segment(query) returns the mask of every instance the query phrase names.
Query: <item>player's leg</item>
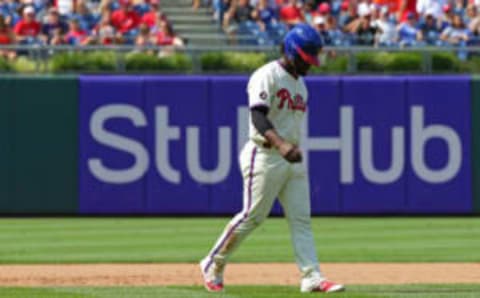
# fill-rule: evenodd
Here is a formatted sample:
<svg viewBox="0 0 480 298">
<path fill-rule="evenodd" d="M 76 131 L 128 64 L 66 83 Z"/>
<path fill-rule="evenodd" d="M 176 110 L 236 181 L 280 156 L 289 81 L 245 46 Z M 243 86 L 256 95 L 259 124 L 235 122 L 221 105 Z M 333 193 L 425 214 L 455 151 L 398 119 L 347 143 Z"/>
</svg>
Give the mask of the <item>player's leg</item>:
<svg viewBox="0 0 480 298">
<path fill-rule="evenodd" d="M 284 210 L 289 226 L 291 234 L 291 239 L 295 254 L 296 262 L 302 274 L 301 291 L 306 292 L 316 291 L 331 292 L 343 290 L 343 286 L 327 281 L 320 270 L 311 225 L 310 191 L 308 179 L 302 165 L 296 165 L 292 167 L 292 175 L 280 193 L 279 198 Z"/>
<path fill-rule="evenodd" d="M 281 191 L 279 195 L 279 199 L 281 203 L 290 228 L 291 236 L 291 241 L 293 246 L 297 264 L 303 275 L 307 275 L 313 272 L 320 272 L 315 246 L 314 240 L 311 228 L 310 209 L 310 198 L 308 181 L 305 173 L 294 173 L 290 178 Z"/>
<path fill-rule="evenodd" d="M 248 235 L 263 222 L 270 212 L 274 201 L 286 179 L 285 172 L 289 165 L 278 155 L 272 155 L 254 146 L 247 146 L 242 152 L 240 160 L 243 179 L 243 210 L 234 217 L 227 225 L 222 234 L 218 239 L 208 255 L 202 260 L 201 265 L 204 274 L 214 275 L 215 279 L 222 281 L 224 267 L 228 258 Z"/>
</svg>

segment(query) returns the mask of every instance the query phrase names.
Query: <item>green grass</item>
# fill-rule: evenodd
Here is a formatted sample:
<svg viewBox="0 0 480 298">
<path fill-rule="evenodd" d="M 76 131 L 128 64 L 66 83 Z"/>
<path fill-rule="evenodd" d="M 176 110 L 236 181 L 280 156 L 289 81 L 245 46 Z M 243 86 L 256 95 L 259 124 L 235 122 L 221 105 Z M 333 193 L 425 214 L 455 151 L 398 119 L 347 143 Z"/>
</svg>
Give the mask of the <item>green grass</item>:
<svg viewBox="0 0 480 298">
<path fill-rule="evenodd" d="M 54 298 L 58 297 L 67 298 L 93 297 L 124 298 L 136 297 L 134 298 L 149 297 L 176 298 L 209 298 L 213 297 L 230 298 L 289 298 L 324 297 L 324 295 L 312 294 L 308 295 L 299 293 L 299 289 L 295 287 L 275 286 L 233 286 L 227 288 L 226 293 L 208 293 L 203 288 L 197 287 L 92 287 L 70 288 L 0 288 L 0 293 L 1 297 L 17 297 Z M 349 287 L 347 292 L 341 293 L 329 294 L 328 297 L 345 298 L 365 298 L 369 297 L 380 298 L 414 298 L 418 297 L 427 298 L 435 298 L 440 297 L 449 298 L 453 297 L 464 298 L 469 298 L 480 297 L 480 285 L 407 285 L 403 286 L 353 286 Z"/>
<path fill-rule="evenodd" d="M 225 218 L 209 219 L 182 218 L 55 218 L 11 219 L 0 219 L 0 263 L 85 263 L 118 262 L 196 262 L 206 254 L 229 219 Z M 313 228 L 321 262 L 480 262 L 480 218 L 314 218 Z M 257 230 L 251 236 L 231 259 L 235 262 L 294 262 L 286 221 L 282 218 L 270 218 Z"/>
</svg>

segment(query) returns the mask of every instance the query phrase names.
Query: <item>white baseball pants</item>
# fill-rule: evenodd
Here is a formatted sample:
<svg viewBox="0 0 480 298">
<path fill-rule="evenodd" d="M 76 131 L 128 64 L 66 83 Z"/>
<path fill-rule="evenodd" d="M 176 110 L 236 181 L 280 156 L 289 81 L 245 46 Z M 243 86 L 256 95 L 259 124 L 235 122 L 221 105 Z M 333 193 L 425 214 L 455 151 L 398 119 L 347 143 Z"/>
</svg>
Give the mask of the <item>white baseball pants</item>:
<svg viewBox="0 0 480 298">
<path fill-rule="evenodd" d="M 310 197 L 308 177 L 304 165 L 300 163 L 293 164 L 288 162 L 274 149 L 267 149 L 257 145 L 250 140 L 244 147 L 240 155 L 240 163 L 243 180 L 243 210 L 231 220 L 209 254 L 209 261 L 205 270 L 214 263 L 222 269 L 228 258 L 245 238 L 266 219 L 272 208 L 275 198 L 279 198 L 289 224 L 296 262 L 304 278 L 308 278 L 313 274 L 317 278 L 322 278 L 319 267 L 311 228 Z"/>
</svg>

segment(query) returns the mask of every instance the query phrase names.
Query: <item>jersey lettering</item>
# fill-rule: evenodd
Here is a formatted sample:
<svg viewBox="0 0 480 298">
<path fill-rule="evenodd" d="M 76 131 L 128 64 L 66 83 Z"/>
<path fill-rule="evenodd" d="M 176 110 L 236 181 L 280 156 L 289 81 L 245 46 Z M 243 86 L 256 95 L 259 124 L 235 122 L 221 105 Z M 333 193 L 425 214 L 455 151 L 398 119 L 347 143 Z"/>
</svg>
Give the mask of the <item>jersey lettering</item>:
<svg viewBox="0 0 480 298">
<path fill-rule="evenodd" d="M 290 93 L 287 88 L 281 88 L 276 94 L 276 95 L 280 100 L 280 102 L 278 106 L 279 109 L 283 109 L 285 105 L 286 102 L 287 104 L 287 108 L 291 110 L 296 110 L 305 112 L 306 110 L 306 105 L 301 95 L 300 94 L 296 94 L 293 99 Z"/>
</svg>

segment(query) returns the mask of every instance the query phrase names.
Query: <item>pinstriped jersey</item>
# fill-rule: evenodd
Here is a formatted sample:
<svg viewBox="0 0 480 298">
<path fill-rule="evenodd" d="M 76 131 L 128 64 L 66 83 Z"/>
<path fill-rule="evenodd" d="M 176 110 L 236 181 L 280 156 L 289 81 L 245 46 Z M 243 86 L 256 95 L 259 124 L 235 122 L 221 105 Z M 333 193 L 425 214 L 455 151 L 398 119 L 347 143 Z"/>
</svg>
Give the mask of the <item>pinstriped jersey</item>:
<svg viewBox="0 0 480 298">
<path fill-rule="evenodd" d="M 288 142 L 298 145 L 301 137 L 301 129 L 304 115 L 306 111 L 306 105 L 308 96 L 308 92 L 302 77 L 296 78 L 286 71 L 279 61 L 272 61 L 256 70 L 249 79 L 247 90 L 250 108 L 257 106 L 265 106 L 269 108 L 267 116 L 275 128 L 278 134 Z M 249 135 L 250 139 L 257 143 L 265 143 L 265 138 L 255 129 L 250 115 L 249 128 Z"/>
</svg>

